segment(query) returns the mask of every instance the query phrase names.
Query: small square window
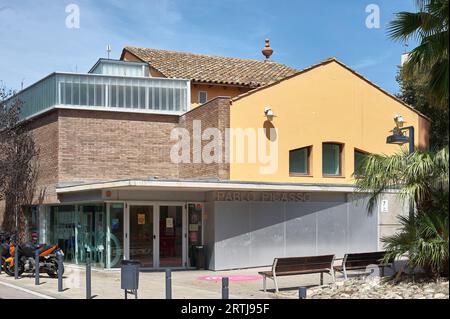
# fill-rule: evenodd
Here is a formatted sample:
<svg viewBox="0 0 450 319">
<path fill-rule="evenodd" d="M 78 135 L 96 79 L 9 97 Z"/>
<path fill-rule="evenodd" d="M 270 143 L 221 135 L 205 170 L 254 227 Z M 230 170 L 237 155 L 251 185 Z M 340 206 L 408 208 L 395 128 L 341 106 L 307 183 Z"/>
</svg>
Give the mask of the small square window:
<svg viewBox="0 0 450 319">
<path fill-rule="evenodd" d="M 208 100 L 208 92 L 206 91 L 200 91 L 198 94 L 198 100 L 200 104 L 203 104 L 207 102 Z"/>
<path fill-rule="evenodd" d="M 298 149 L 289 151 L 289 173 L 295 175 L 310 175 L 310 159 L 311 147 L 305 147 Z"/>
</svg>

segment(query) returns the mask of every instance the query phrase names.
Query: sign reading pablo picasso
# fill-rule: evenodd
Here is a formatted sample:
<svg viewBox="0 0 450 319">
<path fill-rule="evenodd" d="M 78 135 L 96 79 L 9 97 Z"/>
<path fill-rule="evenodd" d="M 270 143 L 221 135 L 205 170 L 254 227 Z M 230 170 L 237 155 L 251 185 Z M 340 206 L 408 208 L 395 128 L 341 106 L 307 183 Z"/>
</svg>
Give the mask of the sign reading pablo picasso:
<svg viewBox="0 0 450 319">
<path fill-rule="evenodd" d="M 309 202 L 311 199 L 311 194 L 302 192 L 251 192 L 229 191 L 218 191 L 214 193 L 214 197 L 215 201 L 253 201 L 282 202 Z"/>
</svg>

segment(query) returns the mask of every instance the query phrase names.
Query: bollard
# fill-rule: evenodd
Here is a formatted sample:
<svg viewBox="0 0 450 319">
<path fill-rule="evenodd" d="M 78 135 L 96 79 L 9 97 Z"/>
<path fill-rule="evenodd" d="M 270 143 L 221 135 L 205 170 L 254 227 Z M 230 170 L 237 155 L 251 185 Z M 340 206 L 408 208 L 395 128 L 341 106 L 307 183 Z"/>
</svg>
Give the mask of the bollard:
<svg viewBox="0 0 450 319">
<path fill-rule="evenodd" d="M 19 277 L 18 270 L 19 258 L 18 246 L 15 246 L 14 255 L 14 275 L 15 279 L 18 279 Z"/>
<path fill-rule="evenodd" d="M 227 277 L 223 277 L 222 280 L 222 299 L 229 299 L 229 278 Z"/>
<path fill-rule="evenodd" d="M 40 270 L 39 255 L 39 249 L 37 249 L 35 253 L 35 285 L 39 285 Z"/>
<path fill-rule="evenodd" d="M 86 299 L 91 299 L 91 262 L 90 257 L 86 257 Z"/>
<path fill-rule="evenodd" d="M 172 299 L 172 295 L 171 278 L 171 271 L 170 269 L 166 269 L 165 273 L 166 291 L 166 299 Z"/>
<path fill-rule="evenodd" d="M 307 288 L 305 287 L 299 287 L 299 299 L 306 299 L 307 297 Z"/>
<path fill-rule="evenodd" d="M 63 291 L 63 287 L 62 270 L 63 265 L 62 267 L 63 262 L 62 260 L 62 256 L 58 255 L 57 258 L 57 263 L 58 267 L 57 271 L 58 277 L 58 292 L 62 292 Z"/>
</svg>

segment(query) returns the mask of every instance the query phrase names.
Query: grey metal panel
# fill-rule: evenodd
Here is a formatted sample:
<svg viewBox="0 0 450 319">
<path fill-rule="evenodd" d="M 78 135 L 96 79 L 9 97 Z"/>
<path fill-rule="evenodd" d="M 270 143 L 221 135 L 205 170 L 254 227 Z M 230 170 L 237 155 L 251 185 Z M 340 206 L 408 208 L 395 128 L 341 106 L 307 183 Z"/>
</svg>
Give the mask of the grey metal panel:
<svg viewBox="0 0 450 319">
<path fill-rule="evenodd" d="M 183 191 L 151 191 L 133 190 L 131 191 L 127 190 L 113 191 L 113 199 L 118 200 L 125 200 L 148 201 L 205 201 L 205 192 Z"/>
<path fill-rule="evenodd" d="M 251 217 L 250 221 L 251 225 L 251 239 L 250 262 L 250 266 L 270 265 L 273 261 L 274 256 L 284 256 L 284 241 L 285 237 L 284 222 L 285 218 L 284 211 L 284 203 L 270 202 L 252 202 L 251 207 Z"/>
<path fill-rule="evenodd" d="M 377 251 L 378 245 L 378 215 L 376 209 L 373 213 L 369 214 L 367 210 L 367 199 L 359 200 L 350 199 L 348 203 L 349 221 L 349 232 L 348 241 L 349 243 L 347 252 L 362 252 Z"/>
<path fill-rule="evenodd" d="M 319 209 L 316 204 L 305 203 L 301 204 L 297 203 L 286 203 L 286 256 L 308 256 L 316 254 L 316 222 L 317 220 L 316 215 Z"/>
<path fill-rule="evenodd" d="M 214 203 L 208 201 L 205 205 L 205 209 L 203 217 L 204 217 L 204 230 L 203 232 L 204 238 L 203 242 L 206 247 L 206 256 L 208 263 L 208 269 L 215 269 L 215 234 L 214 236 L 215 229 L 214 224 L 215 222 Z"/>
<path fill-rule="evenodd" d="M 215 237 L 216 241 L 215 248 L 215 269 L 226 269 L 237 268 L 243 266 L 248 268 L 250 264 L 250 246 L 251 242 L 250 229 L 250 203 L 244 202 L 216 202 L 215 207 Z"/>
<path fill-rule="evenodd" d="M 349 252 L 360 252 L 373 251 L 377 249 L 378 235 L 378 213 L 368 215 L 366 211 L 366 202 L 354 201 L 353 197 L 349 196 L 349 202 L 342 201 L 342 194 L 336 197 L 324 195 L 316 197 L 314 201 L 308 202 L 214 202 L 215 232 L 214 269 L 217 270 L 270 265 L 275 257 L 290 256 L 302 256 L 326 254 L 331 253 L 340 257 Z M 318 197 L 325 201 L 318 201 Z M 337 198 L 337 202 L 330 201 Z"/>
<path fill-rule="evenodd" d="M 317 202 L 321 203 L 326 202 L 334 202 L 332 203 L 342 202 L 342 203 L 346 202 L 346 193 L 332 192 L 325 193 L 321 192 L 311 192 L 310 195 L 310 202 Z"/>
<path fill-rule="evenodd" d="M 102 197 L 102 193 L 99 189 L 95 191 L 78 192 L 74 193 L 67 193 L 58 195 L 58 198 L 61 203 L 83 202 L 96 201 L 103 201 Z"/>
<path fill-rule="evenodd" d="M 335 254 L 338 256 L 345 254 L 347 246 L 347 205 L 339 203 L 331 207 L 320 204 L 323 208 L 317 215 L 317 255 L 330 254 Z"/>
</svg>

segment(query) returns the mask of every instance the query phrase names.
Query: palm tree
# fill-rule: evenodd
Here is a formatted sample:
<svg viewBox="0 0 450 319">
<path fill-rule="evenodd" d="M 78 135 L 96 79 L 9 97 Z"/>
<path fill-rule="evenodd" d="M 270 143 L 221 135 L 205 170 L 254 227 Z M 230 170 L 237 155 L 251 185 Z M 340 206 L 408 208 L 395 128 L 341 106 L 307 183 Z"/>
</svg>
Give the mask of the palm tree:
<svg viewBox="0 0 450 319">
<path fill-rule="evenodd" d="M 369 205 L 368 209 L 372 209 L 377 203 L 379 196 L 385 191 L 391 189 L 398 189 L 400 198 L 408 201 L 416 207 L 420 211 L 428 209 L 434 193 L 441 193 L 448 190 L 449 176 L 449 162 L 448 146 L 438 151 L 416 151 L 411 154 L 405 152 L 401 152 L 390 156 L 386 155 L 374 154 L 367 155 L 358 170 L 359 174 L 355 176 L 356 182 L 356 187 L 362 192 L 370 194 Z"/>
<path fill-rule="evenodd" d="M 420 44 L 410 52 L 408 62 L 404 64 L 403 69 L 406 75 L 412 76 L 415 74 L 425 75 L 426 79 L 430 102 L 442 107 L 448 107 L 449 87 L 449 62 L 448 58 L 449 38 L 449 0 L 416 0 L 419 11 L 415 13 L 407 12 L 400 12 L 396 14 L 396 19 L 389 24 L 388 31 L 390 37 L 396 40 L 405 41 L 412 39 L 419 40 Z"/>
<path fill-rule="evenodd" d="M 399 232 L 391 236 L 385 237 L 381 240 L 385 245 L 387 253 L 385 256 L 386 261 L 392 260 L 402 256 L 408 256 L 411 268 L 421 267 L 427 273 L 437 277 L 442 274 L 448 276 L 449 236 L 448 192 L 434 198 L 440 203 L 425 214 L 417 213 L 413 217 L 399 216 L 401 226 Z"/>
<path fill-rule="evenodd" d="M 411 154 L 403 152 L 389 156 L 376 154 L 367 155 L 358 169 L 358 174 L 355 178 L 358 191 L 369 194 L 368 209 L 369 213 L 376 206 L 381 194 L 388 190 L 397 189 L 399 197 L 408 202 L 417 209 L 411 217 L 400 217 L 401 228 L 399 233 L 382 239 L 388 253 L 385 259 L 396 258 L 409 254 L 409 263 L 413 268 L 421 267 L 433 274 L 439 274 L 443 272 L 448 272 L 448 216 L 449 156 L 447 147 L 438 151 L 416 151 Z"/>
</svg>

